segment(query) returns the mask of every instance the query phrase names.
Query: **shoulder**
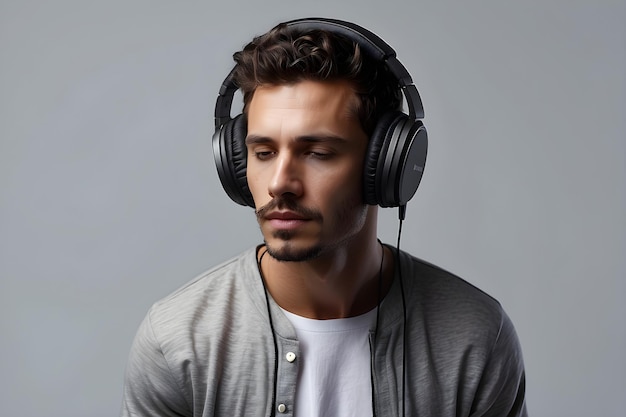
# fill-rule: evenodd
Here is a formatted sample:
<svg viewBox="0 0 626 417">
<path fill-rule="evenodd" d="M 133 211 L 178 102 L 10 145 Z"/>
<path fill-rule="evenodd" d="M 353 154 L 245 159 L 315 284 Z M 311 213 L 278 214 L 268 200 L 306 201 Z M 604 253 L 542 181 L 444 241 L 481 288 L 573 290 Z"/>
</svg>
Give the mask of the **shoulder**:
<svg viewBox="0 0 626 417">
<path fill-rule="evenodd" d="M 216 266 L 197 276 L 154 304 L 152 310 L 155 311 L 168 311 L 174 308 L 183 310 L 196 307 L 200 304 L 204 309 L 206 300 L 210 298 L 215 298 L 216 294 L 233 291 L 237 287 L 242 286 L 244 282 L 251 280 L 256 272 L 254 249 L 250 249 Z"/>
<path fill-rule="evenodd" d="M 473 414 L 487 416 L 525 416 L 525 374 L 521 348 L 513 324 L 498 301 L 490 295 L 456 275 L 441 268 L 405 253 L 401 253 L 401 281 L 404 285 L 404 297 L 406 309 L 405 345 L 409 350 L 408 357 L 412 358 L 407 371 L 408 377 L 419 397 L 436 399 L 439 403 L 454 404 L 454 409 L 448 410 L 448 414 L 456 412 L 465 415 Z M 424 384 L 424 380 L 434 382 Z"/>
<path fill-rule="evenodd" d="M 421 306 L 437 311 L 442 310 L 449 314 L 460 313 L 465 314 L 469 312 L 480 315 L 499 316 L 503 310 L 500 303 L 492 296 L 455 274 L 428 262 L 403 252 L 401 253 L 402 277 L 408 292 Z"/>
<path fill-rule="evenodd" d="M 525 415 L 524 400 L 525 376 L 521 347 L 513 324 L 499 302 L 487 293 L 454 274 L 403 252 L 402 257 L 402 280 L 405 284 L 409 346 L 422 357 L 417 363 L 419 375 L 433 373 L 433 378 L 446 387 L 447 392 L 455 393 L 459 406 L 467 409 L 486 410 L 483 415 Z M 461 392 L 455 391 L 460 387 L 465 389 Z M 502 410 L 515 410 L 508 413 Z"/>
<path fill-rule="evenodd" d="M 240 313 L 244 310 L 254 308 L 256 286 L 261 285 L 257 278 L 255 250 L 251 249 L 203 273 L 162 299 L 153 304 L 147 314 L 146 321 L 157 339 L 163 341 L 200 332 L 217 332 L 229 315 Z"/>
<path fill-rule="evenodd" d="M 433 336 L 433 341 L 438 340 L 445 343 L 458 342 L 464 345 L 470 344 L 482 346 L 488 352 L 502 336 L 515 331 L 501 304 L 493 297 L 460 277 L 435 265 L 405 253 L 401 253 L 402 277 L 410 315 L 424 326 L 426 331 Z"/>
<path fill-rule="evenodd" d="M 193 409 L 194 397 L 205 390 L 208 379 L 206 367 L 196 358 L 217 358 L 219 354 L 219 337 L 230 328 L 224 318 L 229 305 L 251 305 L 249 291 L 240 291 L 241 288 L 251 288 L 246 283 L 254 280 L 255 254 L 250 250 L 200 275 L 166 297 L 153 304 L 138 329 L 128 359 L 126 372 L 122 415 L 177 415 L 189 415 Z"/>
</svg>

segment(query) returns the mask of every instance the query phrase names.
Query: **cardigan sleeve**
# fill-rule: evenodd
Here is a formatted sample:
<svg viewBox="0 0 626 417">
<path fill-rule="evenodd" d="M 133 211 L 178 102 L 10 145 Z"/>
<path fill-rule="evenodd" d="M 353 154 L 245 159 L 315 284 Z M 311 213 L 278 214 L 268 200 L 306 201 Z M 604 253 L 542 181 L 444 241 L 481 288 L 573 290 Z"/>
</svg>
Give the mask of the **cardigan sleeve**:
<svg viewBox="0 0 626 417">
<path fill-rule="evenodd" d="M 520 344 L 513 325 L 509 318 L 503 310 L 499 333 L 496 340 L 487 363 L 483 371 L 476 393 L 470 417 L 527 417 L 527 412 L 525 400 L 525 375 L 523 359 Z"/>
<path fill-rule="evenodd" d="M 121 416 L 125 417 L 136 416 L 153 416 L 176 417 L 192 415 L 191 407 L 186 400 L 178 383 L 164 355 L 160 344 L 155 334 L 151 321 L 150 311 L 139 327 L 131 348 L 125 374 Z"/>
</svg>

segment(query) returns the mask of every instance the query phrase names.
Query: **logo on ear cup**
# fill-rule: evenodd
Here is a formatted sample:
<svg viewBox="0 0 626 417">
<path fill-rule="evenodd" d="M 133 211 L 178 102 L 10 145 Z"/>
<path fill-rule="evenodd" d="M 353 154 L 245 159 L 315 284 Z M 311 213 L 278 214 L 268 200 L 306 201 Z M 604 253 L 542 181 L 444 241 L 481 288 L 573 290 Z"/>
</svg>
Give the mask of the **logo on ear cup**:
<svg viewBox="0 0 626 417">
<path fill-rule="evenodd" d="M 414 123 L 414 127 L 407 138 L 401 159 L 401 171 L 398 186 L 396 203 L 399 205 L 405 205 L 415 194 L 421 181 L 425 165 L 427 153 L 427 133 L 425 128 L 420 121 Z M 413 167 L 413 169 L 404 169 L 407 167 Z"/>
</svg>

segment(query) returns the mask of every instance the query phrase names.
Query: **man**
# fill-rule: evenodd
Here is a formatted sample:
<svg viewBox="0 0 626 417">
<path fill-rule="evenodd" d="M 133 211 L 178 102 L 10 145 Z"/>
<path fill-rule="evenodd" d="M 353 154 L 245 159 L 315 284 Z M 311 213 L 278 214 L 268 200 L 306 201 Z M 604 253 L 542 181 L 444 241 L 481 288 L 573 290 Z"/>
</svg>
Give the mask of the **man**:
<svg viewBox="0 0 626 417">
<path fill-rule="evenodd" d="M 320 19 L 308 19 L 282 24 L 256 39 L 235 55 L 236 66 L 225 82 L 216 109 L 218 129 L 214 141 L 218 171 L 226 191 L 237 203 L 254 206 L 265 243 L 207 272 L 153 306 L 138 331 L 128 363 L 122 411 L 123 416 L 414 416 L 526 416 L 524 370 L 519 344 L 513 326 L 498 302 L 458 277 L 377 241 L 377 205 L 403 207 L 416 190 L 425 154 L 425 131 L 420 121 L 421 102 L 405 71 L 376 36 L 351 23 Z M 244 93 L 244 114 L 230 120 L 230 102 L 237 87 Z M 409 102 L 409 115 L 400 112 L 402 91 Z M 375 56 L 382 47 L 384 57 Z"/>
</svg>

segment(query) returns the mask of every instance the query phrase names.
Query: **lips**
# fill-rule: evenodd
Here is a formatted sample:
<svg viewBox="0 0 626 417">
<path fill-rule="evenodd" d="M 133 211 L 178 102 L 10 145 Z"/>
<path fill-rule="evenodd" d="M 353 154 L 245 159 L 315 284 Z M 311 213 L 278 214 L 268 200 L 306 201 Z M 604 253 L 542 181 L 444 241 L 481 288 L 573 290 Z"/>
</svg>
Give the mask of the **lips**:
<svg viewBox="0 0 626 417">
<path fill-rule="evenodd" d="M 294 199 L 282 198 L 275 198 L 255 211 L 258 221 L 274 233 L 278 233 L 285 237 L 291 237 L 293 233 L 298 232 L 314 222 L 321 222 L 322 218 L 321 213 L 314 209 L 299 204 Z"/>
<path fill-rule="evenodd" d="M 303 216 L 297 213 L 289 211 L 282 212 L 274 211 L 275 212 L 271 212 L 265 216 L 266 219 L 271 220 L 305 220 L 307 219 Z"/>
<path fill-rule="evenodd" d="M 265 218 L 270 224 L 273 227 L 277 229 L 287 230 L 291 230 L 299 227 L 311 219 L 309 219 L 297 213 L 289 211 L 282 212 L 274 211 L 266 215 Z"/>
</svg>

